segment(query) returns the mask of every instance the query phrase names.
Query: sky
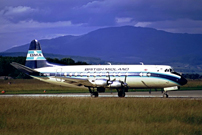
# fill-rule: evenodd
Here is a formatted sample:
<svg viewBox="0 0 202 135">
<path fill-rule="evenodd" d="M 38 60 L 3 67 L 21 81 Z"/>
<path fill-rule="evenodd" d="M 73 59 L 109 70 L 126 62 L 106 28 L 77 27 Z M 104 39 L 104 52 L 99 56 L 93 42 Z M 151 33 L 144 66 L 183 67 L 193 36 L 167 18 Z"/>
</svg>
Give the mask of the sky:
<svg viewBox="0 0 202 135">
<path fill-rule="evenodd" d="M 0 0 L 0 52 L 4 51 L 10 48 L 28 43 L 35 39 L 49 39 L 66 35 L 81 35 L 100 28 L 111 27 L 115 27 L 129 25 L 139 27 L 148 27 L 175 33 L 179 33 L 202 34 L 202 0 Z"/>
</svg>

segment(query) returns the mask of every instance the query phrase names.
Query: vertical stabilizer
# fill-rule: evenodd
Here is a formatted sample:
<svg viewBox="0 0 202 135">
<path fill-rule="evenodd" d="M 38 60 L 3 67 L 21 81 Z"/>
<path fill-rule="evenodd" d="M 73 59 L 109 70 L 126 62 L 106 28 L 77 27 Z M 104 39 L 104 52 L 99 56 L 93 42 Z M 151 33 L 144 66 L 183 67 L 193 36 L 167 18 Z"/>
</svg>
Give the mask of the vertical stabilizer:
<svg viewBox="0 0 202 135">
<path fill-rule="evenodd" d="M 43 55 L 42 50 L 40 44 L 37 40 L 32 40 L 34 41 L 31 41 L 29 49 L 27 54 L 25 66 L 29 67 L 33 69 L 35 68 L 48 67 L 48 64 L 44 56 Z"/>
</svg>

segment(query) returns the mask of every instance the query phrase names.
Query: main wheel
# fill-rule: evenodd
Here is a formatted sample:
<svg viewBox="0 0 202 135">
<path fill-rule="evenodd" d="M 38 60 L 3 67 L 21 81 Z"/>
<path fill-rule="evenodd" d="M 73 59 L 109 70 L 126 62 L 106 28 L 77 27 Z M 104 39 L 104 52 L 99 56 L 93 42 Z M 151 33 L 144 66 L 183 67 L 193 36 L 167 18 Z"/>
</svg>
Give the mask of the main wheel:
<svg viewBox="0 0 202 135">
<path fill-rule="evenodd" d="M 92 92 L 91 95 L 91 97 L 98 97 L 98 92 Z"/>
<path fill-rule="evenodd" d="M 125 97 L 125 92 L 121 91 L 118 92 L 118 97 Z"/>
</svg>

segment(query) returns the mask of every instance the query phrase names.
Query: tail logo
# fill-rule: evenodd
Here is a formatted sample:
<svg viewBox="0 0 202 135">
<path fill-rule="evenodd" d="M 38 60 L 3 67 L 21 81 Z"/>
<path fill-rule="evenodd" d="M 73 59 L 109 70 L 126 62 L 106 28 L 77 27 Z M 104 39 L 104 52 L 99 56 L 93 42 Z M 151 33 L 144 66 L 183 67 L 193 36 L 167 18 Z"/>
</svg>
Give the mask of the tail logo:
<svg viewBox="0 0 202 135">
<path fill-rule="evenodd" d="M 27 56 L 26 60 L 46 60 L 43 55 L 41 50 L 29 50 Z"/>
</svg>

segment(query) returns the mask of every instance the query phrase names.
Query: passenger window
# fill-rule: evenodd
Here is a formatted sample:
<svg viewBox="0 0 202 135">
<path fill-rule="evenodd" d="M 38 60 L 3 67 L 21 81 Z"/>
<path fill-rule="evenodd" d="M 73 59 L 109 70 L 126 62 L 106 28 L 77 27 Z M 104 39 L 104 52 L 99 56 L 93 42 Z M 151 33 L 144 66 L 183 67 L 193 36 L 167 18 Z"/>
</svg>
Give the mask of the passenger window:
<svg viewBox="0 0 202 135">
<path fill-rule="evenodd" d="M 90 77 L 90 73 L 88 71 L 87 76 L 88 77 Z"/>
<path fill-rule="evenodd" d="M 83 73 L 80 73 L 81 78 L 83 75 Z"/>
<path fill-rule="evenodd" d="M 97 72 L 94 72 L 94 76 L 95 78 L 97 74 L 95 73 Z"/>
<path fill-rule="evenodd" d="M 106 75 L 107 78 L 109 76 L 109 72 L 107 72 Z"/>
<path fill-rule="evenodd" d="M 77 77 L 77 75 L 79 74 L 75 73 L 75 77 Z"/>
</svg>

